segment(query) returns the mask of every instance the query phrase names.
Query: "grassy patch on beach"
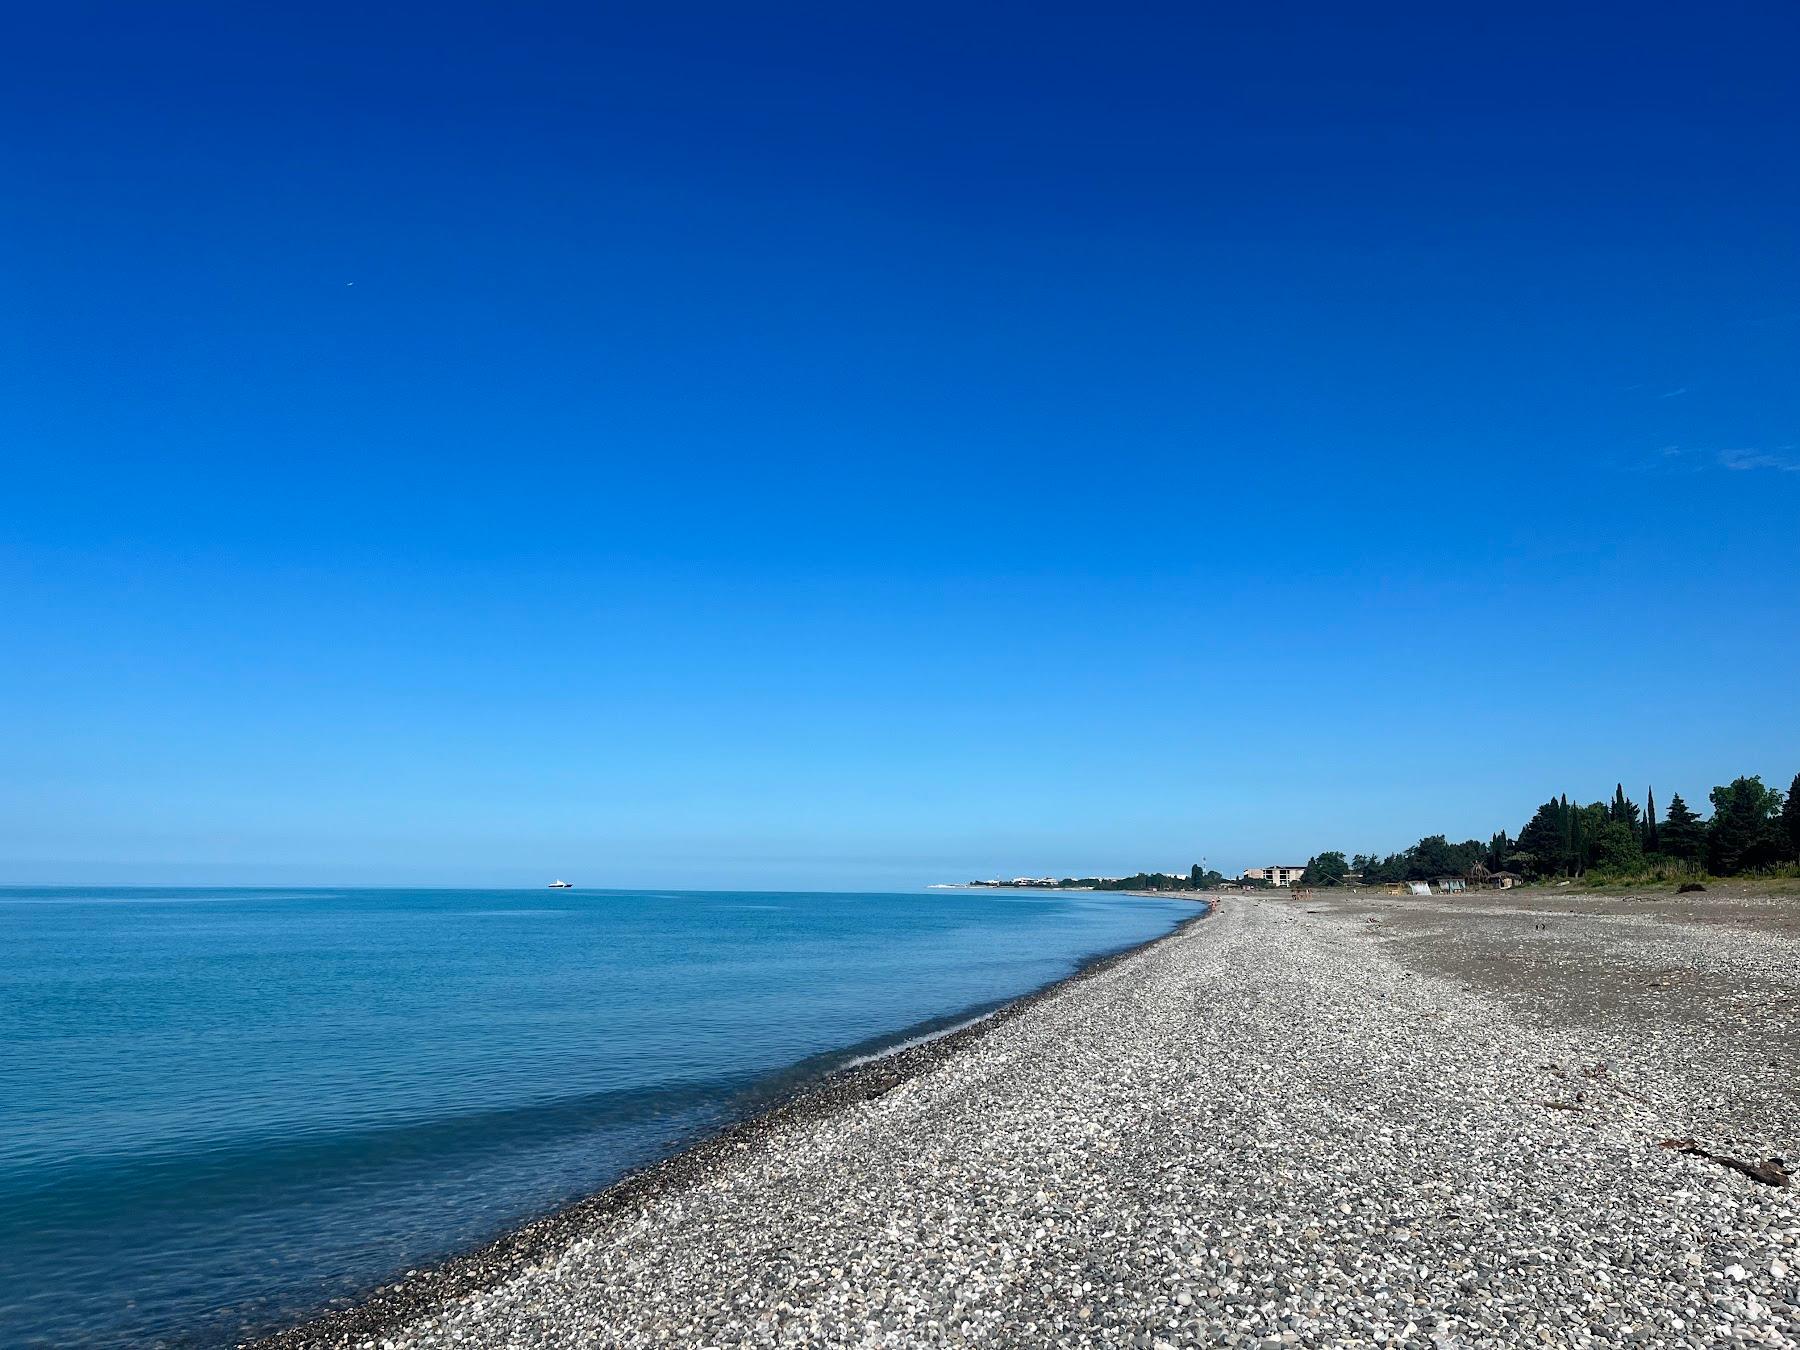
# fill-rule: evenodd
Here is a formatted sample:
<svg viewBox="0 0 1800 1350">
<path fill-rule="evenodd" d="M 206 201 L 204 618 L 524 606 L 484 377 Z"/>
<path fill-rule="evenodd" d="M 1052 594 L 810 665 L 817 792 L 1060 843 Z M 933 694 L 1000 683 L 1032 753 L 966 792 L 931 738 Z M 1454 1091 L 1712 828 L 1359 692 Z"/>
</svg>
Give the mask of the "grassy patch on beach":
<svg viewBox="0 0 1800 1350">
<path fill-rule="evenodd" d="M 1653 866 L 1629 870 L 1592 869 L 1572 881 L 1539 883 L 1531 889 L 1543 889 L 1554 886 L 1570 886 L 1584 890 L 1603 890 L 1663 888 L 1674 889 L 1686 884 L 1697 884 L 1710 889 L 1727 887 L 1734 891 L 1793 890 L 1792 882 L 1800 879 L 1800 864 L 1785 864 L 1762 868 L 1724 878 L 1713 875 L 1696 866 L 1676 865 Z"/>
</svg>

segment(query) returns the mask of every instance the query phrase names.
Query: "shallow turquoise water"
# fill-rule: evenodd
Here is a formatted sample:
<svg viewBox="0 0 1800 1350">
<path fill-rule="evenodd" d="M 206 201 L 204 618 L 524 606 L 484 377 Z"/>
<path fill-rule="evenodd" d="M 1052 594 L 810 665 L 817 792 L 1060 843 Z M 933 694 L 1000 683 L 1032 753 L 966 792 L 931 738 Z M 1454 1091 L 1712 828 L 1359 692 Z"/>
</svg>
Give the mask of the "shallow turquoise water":
<svg viewBox="0 0 1800 1350">
<path fill-rule="evenodd" d="M 857 1055 L 974 1014 L 1072 972 L 1082 959 L 1153 938 L 1194 913 L 1188 902 L 1057 893 L 796 894 L 574 891 L 0 889 L 0 1346 L 206 1344 L 277 1325 L 597 1189 L 691 1137 Z"/>
</svg>

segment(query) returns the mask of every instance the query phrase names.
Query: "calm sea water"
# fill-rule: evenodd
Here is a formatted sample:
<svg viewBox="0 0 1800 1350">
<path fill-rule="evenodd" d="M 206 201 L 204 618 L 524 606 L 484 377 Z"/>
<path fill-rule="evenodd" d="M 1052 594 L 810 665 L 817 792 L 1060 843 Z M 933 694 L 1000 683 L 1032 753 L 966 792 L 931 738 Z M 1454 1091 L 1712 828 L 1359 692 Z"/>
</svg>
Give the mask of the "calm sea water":
<svg viewBox="0 0 1800 1350">
<path fill-rule="evenodd" d="M 1070 894 L 828 894 L 339 890 L 0 889 L 0 1346 L 214 1344 L 283 1323 L 588 1193 L 791 1086 L 875 1050 L 971 1016 L 1071 972 L 1082 959 L 1156 937 L 1194 912 L 1186 902 Z"/>
</svg>

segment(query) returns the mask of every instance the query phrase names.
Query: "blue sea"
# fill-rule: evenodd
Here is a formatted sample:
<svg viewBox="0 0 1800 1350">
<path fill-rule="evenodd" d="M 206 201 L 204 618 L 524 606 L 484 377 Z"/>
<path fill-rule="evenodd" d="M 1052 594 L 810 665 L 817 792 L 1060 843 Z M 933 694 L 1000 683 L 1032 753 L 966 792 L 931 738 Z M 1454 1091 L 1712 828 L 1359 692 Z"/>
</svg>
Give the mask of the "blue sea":
<svg viewBox="0 0 1800 1350">
<path fill-rule="evenodd" d="M 408 1269 L 469 1247 L 588 1193 L 835 1067 L 969 1018 L 1072 972 L 1086 959 L 1151 939 L 1195 913 L 1191 902 L 1074 893 L 936 892 L 917 894 L 406 890 L 0 889 L 0 1346 L 215 1345 L 278 1327 Z"/>
</svg>

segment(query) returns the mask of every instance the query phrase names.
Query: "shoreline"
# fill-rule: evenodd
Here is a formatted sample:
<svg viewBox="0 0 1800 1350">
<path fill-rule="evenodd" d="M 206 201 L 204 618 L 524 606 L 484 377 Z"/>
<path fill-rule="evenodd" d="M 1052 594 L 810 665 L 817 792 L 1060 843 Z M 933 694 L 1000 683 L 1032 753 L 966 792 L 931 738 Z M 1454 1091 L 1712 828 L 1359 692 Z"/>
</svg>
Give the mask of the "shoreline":
<svg viewBox="0 0 1800 1350">
<path fill-rule="evenodd" d="M 436 1274 L 413 1282 L 411 1300 L 361 1304 L 362 1322 L 322 1319 L 264 1343 L 295 1350 L 582 1350 L 655 1346 L 908 1348 L 922 1344 L 1053 1345 L 1114 1350 L 1285 1350 L 1286 1346 L 1693 1347 L 1723 1343 L 1800 1348 L 1800 1135 L 1800 895 L 1683 900 L 1565 894 L 1550 903 L 1496 894 L 1420 898 L 1275 895 L 1222 904 L 1167 934 L 1018 1000 L 982 1023 L 843 1076 L 489 1250 L 488 1277 L 451 1287 Z"/>
<path fill-rule="evenodd" d="M 1039 1004 L 1130 959 L 1176 939 L 1214 913 L 1219 895 L 1198 892 L 1181 894 L 1143 893 L 1199 905 L 1199 911 L 1150 940 L 1082 960 L 1070 974 L 1008 1001 L 972 1019 L 853 1060 L 815 1080 L 790 1089 L 769 1104 L 685 1144 L 660 1161 L 627 1173 L 602 1189 L 516 1227 L 479 1246 L 437 1260 L 285 1329 L 234 1342 L 238 1350 L 344 1350 L 390 1337 L 406 1326 L 459 1300 L 493 1288 L 579 1239 L 585 1230 L 630 1209 L 707 1180 L 724 1164 L 772 1134 L 877 1098 L 964 1055 L 988 1035 Z"/>
</svg>

